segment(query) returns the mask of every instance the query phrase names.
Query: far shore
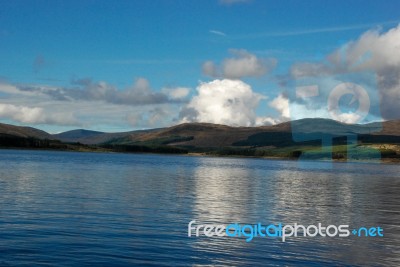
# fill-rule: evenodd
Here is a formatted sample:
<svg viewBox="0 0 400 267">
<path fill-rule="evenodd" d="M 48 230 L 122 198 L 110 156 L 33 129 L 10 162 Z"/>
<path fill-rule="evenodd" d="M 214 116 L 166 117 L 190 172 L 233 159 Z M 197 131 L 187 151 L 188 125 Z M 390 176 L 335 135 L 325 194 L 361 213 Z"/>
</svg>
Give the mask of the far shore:
<svg viewBox="0 0 400 267">
<path fill-rule="evenodd" d="M 62 149 L 40 148 L 11 147 L 0 147 L 0 150 L 16 150 L 39 151 L 62 152 L 92 153 L 106 153 L 127 154 L 162 155 L 166 156 L 171 155 L 176 156 L 199 157 L 229 158 L 239 158 L 276 160 L 299 161 L 299 158 L 291 157 L 267 156 L 255 156 L 233 155 L 219 155 L 210 153 L 200 152 L 192 152 L 176 154 L 174 153 L 165 153 L 143 152 L 127 152 L 115 151 L 104 149 Z M 316 162 L 325 162 L 348 163 L 372 163 L 376 164 L 380 163 L 387 164 L 396 164 L 400 163 L 400 158 L 381 158 L 380 160 L 362 159 L 351 159 L 353 160 L 341 159 L 317 158 L 315 159 L 307 159 L 301 161 Z"/>
</svg>

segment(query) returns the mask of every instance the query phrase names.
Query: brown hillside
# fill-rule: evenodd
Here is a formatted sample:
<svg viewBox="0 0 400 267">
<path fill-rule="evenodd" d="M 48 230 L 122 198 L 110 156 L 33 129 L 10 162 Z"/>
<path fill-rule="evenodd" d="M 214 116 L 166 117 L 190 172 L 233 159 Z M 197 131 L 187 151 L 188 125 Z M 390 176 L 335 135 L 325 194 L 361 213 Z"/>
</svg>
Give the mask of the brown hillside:
<svg viewBox="0 0 400 267">
<path fill-rule="evenodd" d="M 176 143 L 172 143 L 169 145 L 183 145 L 201 147 L 213 147 L 228 146 L 237 141 L 246 139 L 251 135 L 262 132 L 271 131 L 290 131 L 290 123 L 286 123 L 274 126 L 252 127 L 232 127 L 224 125 L 205 123 L 185 123 L 167 128 L 166 128 L 138 134 L 139 133 L 134 133 L 129 136 L 130 140 L 135 141 L 147 141 L 175 136 L 184 137 L 193 137 L 193 140 Z"/>
<path fill-rule="evenodd" d="M 384 135 L 389 135 L 400 136 L 400 120 L 394 120 L 390 121 L 387 121 L 382 123 L 382 131 L 373 134 Z"/>
<path fill-rule="evenodd" d="M 48 133 L 44 131 L 35 128 L 29 127 L 17 126 L 6 124 L 0 123 L 0 134 L 5 134 L 12 135 L 20 137 L 32 137 L 42 139 L 54 139 L 51 137 L 53 136 Z"/>
</svg>

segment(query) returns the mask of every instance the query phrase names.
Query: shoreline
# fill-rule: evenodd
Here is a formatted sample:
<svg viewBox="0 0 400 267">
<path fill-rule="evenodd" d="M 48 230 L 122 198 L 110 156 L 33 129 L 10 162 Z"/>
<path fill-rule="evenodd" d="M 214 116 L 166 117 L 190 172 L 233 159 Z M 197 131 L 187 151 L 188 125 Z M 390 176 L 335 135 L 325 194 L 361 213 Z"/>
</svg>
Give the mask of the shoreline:
<svg viewBox="0 0 400 267">
<path fill-rule="evenodd" d="M 291 157 L 267 156 L 256 156 L 234 155 L 224 155 L 210 154 L 203 152 L 174 153 L 166 153 L 144 152 L 132 152 L 114 151 L 101 148 L 97 150 L 93 149 L 83 149 L 79 150 L 69 149 L 62 149 L 40 148 L 14 147 L 0 147 L 0 150 L 25 150 L 38 151 L 61 152 L 91 153 L 101 153 L 124 154 L 139 154 L 162 155 L 168 156 L 171 155 L 176 156 L 199 157 L 227 158 L 233 158 L 256 159 L 276 160 L 295 161 L 299 161 L 299 158 Z M 355 160 L 337 159 L 322 158 L 318 159 L 304 159 L 301 161 L 310 162 L 323 162 L 346 163 L 357 163 L 388 164 L 392 165 L 395 164 L 400 164 L 400 158 L 381 158 L 379 161 L 370 159 L 359 159 Z"/>
</svg>

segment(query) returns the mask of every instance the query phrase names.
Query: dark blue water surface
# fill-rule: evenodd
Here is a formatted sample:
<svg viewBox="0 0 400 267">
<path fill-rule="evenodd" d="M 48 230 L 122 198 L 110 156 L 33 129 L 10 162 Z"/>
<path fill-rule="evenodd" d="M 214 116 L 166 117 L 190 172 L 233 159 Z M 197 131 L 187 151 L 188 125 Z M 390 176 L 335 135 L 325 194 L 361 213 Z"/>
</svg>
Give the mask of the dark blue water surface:
<svg viewBox="0 0 400 267">
<path fill-rule="evenodd" d="M 304 163 L 300 166 L 294 161 L 254 159 L 173 156 L 133 154 L 117 154 L 0 150 L 0 266 L 188 266 L 192 265 L 247 266 L 340 266 L 344 265 L 365 266 L 400 266 L 400 166 L 379 164 L 335 163 L 332 168 L 323 169 L 327 163 L 319 162 Z M 225 224 L 234 223 L 249 224 L 262 223 L 305 224 L 347 224 L 351 227 L 378 226 L 384 229 L 384 237 L 304 237 L 290 238 L 284 243 L 279 238 L 257 237 L 247 243 L 244 238 L 222 237 L 188 237 L 188 224 L 192 219 L 199 223 Z"/>
</svg>

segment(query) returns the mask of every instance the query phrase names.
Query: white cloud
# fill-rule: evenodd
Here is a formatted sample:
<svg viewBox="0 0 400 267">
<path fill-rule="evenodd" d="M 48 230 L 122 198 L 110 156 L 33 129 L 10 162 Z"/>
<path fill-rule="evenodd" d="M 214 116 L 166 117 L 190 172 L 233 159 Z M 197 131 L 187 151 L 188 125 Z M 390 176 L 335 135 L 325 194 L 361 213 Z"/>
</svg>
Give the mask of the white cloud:
<svg viewBox="0 0 400 267">
<path fill-rule="evenodd" d="M 333 72 L 331 70 L 329 65 L 322 63 L 318 63 L 302 62 L 300 63 L 296 63 L 292 65 L 290 71 L 290 75 L 294 78 L 298 78 L 312 76 L 327 75 Z"/>
<path fill-rule="evenodd" d="M 164 88 L 162 91 L 162 92 L 167 94 L 171 100 L 182 100 L 186 98 L 189 95 L 190 89 L 185 87 L 178 87 L 176 88 Z"/>
<path fill-rule="evenodd" d="M 357 40 L 351 41 L 327 56 L 327 62 L 322 62 L 312 63 L 308 62 L 296 64 L 291 68 L 291 74 L 293 78 L 309 76 L 315 76 L 332 75 L 340 73 L 353 73 L 359 71 L 372 71 L 376 73 L 378 85 L 377 91 L 380 96 L 381 106 L 380 104 L 381 114 L 372 114 L 378 117 L 382 116 L 383 119 L 400 119 L 400 109 L 398 108 L 400 103 L 400 24 L 386 32 L 382 32 L 378 29 L 370 30 L 361 35 Z M 344 122 L 353 122 L 356 114 L 344 113 L 340 120 Z"/>
<path fill-rule="evenodd" d="M 289 120 L 290 116 L 289 105 L 289 100 L 282 94 L 279 95 L 274 99 L 270 102 L 269 101 L 269 106 L 273 108 L 279 112 L 280 116 L 280 121 L 284 121 Z"/>
<path fill-rule="evenodd" d="M 271 123 L 271 119 L 258 117 L 255 112 L 261 100 L 266 98 L 265 96 L 255 93 L 249 85 L 239 80 L 222 79 L 200 84 L 197 88 L 197 95 L 193 97 L 191 101 L 182 109 L 180 114 L 181 122 L 204 122 L 236 126 L 251 126 Z"/>
<path fill-rule="evenodd" d="M 255 55 L 250 53 L 243 49 L 238 50 L 236 49 L 232 49 L 228 52 L 233 56 L 224 60 L 219 68 L 211 61 L 207 61 L 203 63 L 202 69 L 204 74 L 213 77 L 221 77 L 229 79 L 240 79 L 246 77 L 257 77 L 261 76 L 265 74 L 275 67 L 277 62 L 275 59 L 269 59 L 259 58 Z"/>
<path fill-rule="evenodd" d="M 369 31 L 365 33 L 357 40 L 348 44 L 346 52 L 345 63 L 348 68 L 353 68 L 359 70 L 365 70 L 372 69 L 377 73 L 378 85 L 381 98 L 381 112 L 384 119 L 400 119 L 400 111 L 399 107 L 400 103 L 400 24 L 397 27 L 383 33 L 376 30 Z M 330 56 L 331 63 L 340 66 L 341 62 L 340 51 L 337 51 Z M 364 62 L 359 59 L 363 59 L 363 55 L 369 55 L 370 59 L 366 58 Z"/>
<path fill-rule="evenodd" d="M 71 113 L 46 113 L 43 108 L 37 107 L 20 106 L 9 104 L 0 104 L 0 117 L 3 118 L 11 119 L 17 122 L 32 124 L 47 124 L 70 125 L 78 125 L 77 121 Z"/>
<path fill-rule="evenodd" d="M 166 92 L 161 91 L 156 91 L 152 89 L 148 80 L 144 78 L 137 78 L 132 86 L 121 90 L 110 84 L 104 81 L 94 82 L 90 79 L 83 79 L 71 81 L 74 87 L 55 87 L 30 85 L 12 86 L 0 85 L 0 91 L 3 91 L 14 94 L 37 95 L 46 96 L 59 101 L 103 101 L 109 103 L 121 105 L 134 105 L 138 106 L 171 103 L 175 103 L 180 100 L 177 94 L 183 94 L 185 93 L 183 89 L 179 89 L 173 93 L 169 94 Z M 170 92 L 174 92 L 172 88 Z"/>
<path fill-rule="evenodd" d="M 268 66 L 267 62 L 259 59 L 253 54 L 248 53 L 246 50 L 231 50 L 231 52 L 234 56 L 233 58 L 229 58 L 223 61 L 223 73 L 224 77 L 235 79 L 239 79 L 243 77 L 249 77 L 254 76 L 256 77 L 264 75 L 268 70 Z"/>
<path fill-rule="evenodd" d="M 138 112 L 132 114 L 128 114 L 127 113 L 126 118 L 130 125 L 135 126 L 141 126 L 143 124 L 144 120 L 142 113 Z"/>
<path fill-rule="evenodd" d="M 20 90 L 17 86 L 5 83 L 0 83 L 0 92 L 8 94 L 21 94 L 30 95 L 34 95 L 34 93 L 30 92 L 25 92 Z"/>
<path fill-rule="evenodd" d="M 218 76 L 218 72 L 217 67 L 214 63 L 215 62 L 209 61 L 207 61 L 203 63 L 202 67 L 202 71 L 204 75 L 212 77 L 216 77 Z"/>
<path fill-rule="evenodd" d="M 379 30 L 371 30 L 364 33 L 358 40 L 350 42 L 344 46 L 344 49 L 339 49 L 329 56 L 329 60 L 336 66 L 339 66 L 344 63 L 349 68 L 359 68 L 363 69 L 368 68 L 372 68 L 377 71 L 383 70 L 389 67 L 400 67 L 400 25 L 382 34 Z M 371 58 L 367 58 L 362 62 L 360 62 L 364 55 L 369 55 Z"/>
<path fill-rule="evenodd" d="M 255 121 L 255 124 L 252 126 L 261 126 L 270 125 L 274 125 L 278 123 L 280 123 L 281 122 L 275 119 L 276 118 L 268 117 L 257 117 Z"/>
<path fill-rule="evenodd" d="M 223 36 L 225 37 L 227 35 L 225 33 L 217 30 L 210 30 L 209 32 L 216 35 Z"/>
<path fill-rule="evenodd" d="M 4 95 L 0 107 L 0 118 L 7 119 L 19 123 L 30 125 L 55 125 L 68 131 L 67 126 L 81 127 L 106 131 L 125 131 L 134 128 L 149 128 L 169 126 L 173 124 L 181 104 L 186 102 L 190 89 L 185 87 L 167 88 L 158 92 L 153 90 L 147 80 L 139 77 L 134 84 L 124 90 L 120 90 L 105 82 L 94 82 L 90 79 L 75 80 L 72 88 L 57 87 L 38 85 L 16 85 L 0 83 L 0 93 Z"/>
<path fill-rule="evenodd" d="M 357 113 L 349 112 L 341 112 L 333 118 L 330 112 L 327 107 L 313 105 L 308 98 L 304 103 L 290 102 L 288 98 L 282 94 L 281 94 L 269 102 L 269 106 L 274 109 L 279 113 L 278 117 L 271 119 L 271 124 L 276 124 L 291 120 L 297 120 L 305 118 L 323 118 L 334 119 L 338 121 L 350 124 L 357 123 L 360 121 L 360 117 Z"/>
<path fill-rule="evenodd" d="M 172 117 L 171 110 L 167 108 L 157 107 L 156 107 L 149 112 L 149 116 L 147 126 L 153 127 L 153 128 L 161 125 L 165 125 L 165 118 Z"/>
</svg>

